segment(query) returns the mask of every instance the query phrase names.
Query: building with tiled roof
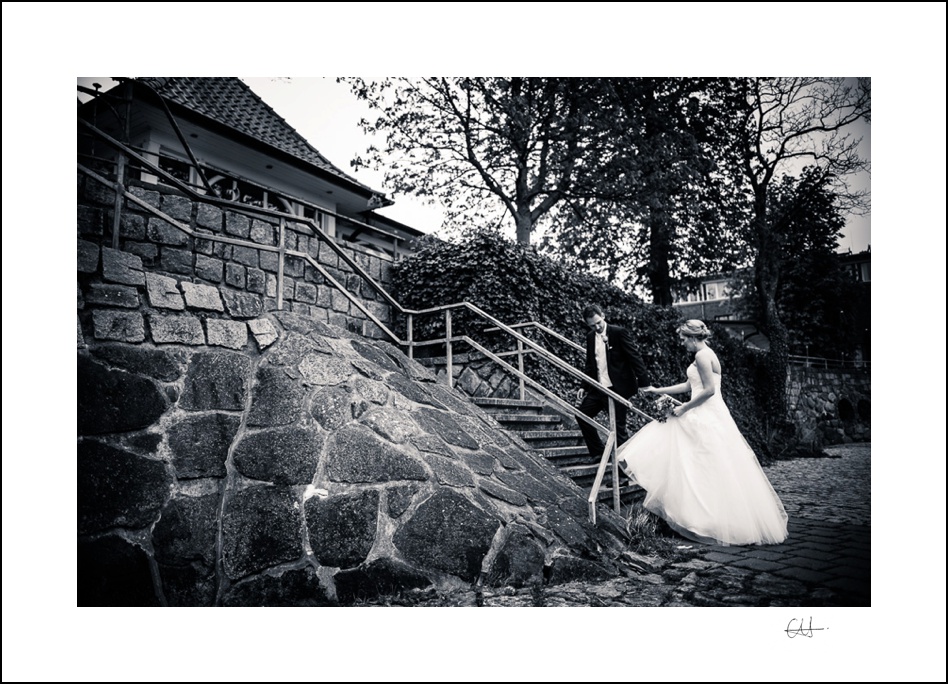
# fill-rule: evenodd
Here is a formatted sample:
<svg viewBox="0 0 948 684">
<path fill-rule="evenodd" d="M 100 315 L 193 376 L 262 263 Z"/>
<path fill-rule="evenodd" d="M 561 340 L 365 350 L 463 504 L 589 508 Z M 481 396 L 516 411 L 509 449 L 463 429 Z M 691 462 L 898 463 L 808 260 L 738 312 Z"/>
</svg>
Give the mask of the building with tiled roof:
<svg viewBox="0 0 948 684">
<path fill-rule="evenodd" d="M 682 319 L 694 318 L 706 321 L 716 321 L 725 329 L 752 346 L 765 350 L 769 349 L 769 340 L 760 330 L 756 322 L 740 319 L 735 312 L 737 308 L 731 282 L 737 274 L 716 273 L 701 278 L 696 286 L 688 290 L 676 293 L 673 305 Z M 851 275 L 854 282 L 858 284 L 858 296 L 849 302 L 849 313 L 855 318 L 855 329 L 859 332 L 856 347 L 858 359 L 869 361 L 871 354 L 870 322 L 871 318 L 871 253 L 869 249 L 859 253 L 840 253 L 836 255 L 839 262 Z"/>
<path fill-rule="evenodd" d="M 121 141 L 127 141 L 133 149 L 201 194 L 213 192 L 223 198 L 302 216 L 315 220 L 330 235 L 395 259 L 404 254 L 410 241 L 423 233 L 372 211 L 393 203 L 383 193 L 364 185 L 335 166 L 244 83 L 236 78 L 173 77 L 125 79 L 116 87 L 79 106 L 79 115 Z M 133 165 L 129 178 L 145 183 L 160 183 L 156 175 Z M 86 150 L 80 136 L 80 154 L 115 155 L 111 149 Z"/>
</svg>

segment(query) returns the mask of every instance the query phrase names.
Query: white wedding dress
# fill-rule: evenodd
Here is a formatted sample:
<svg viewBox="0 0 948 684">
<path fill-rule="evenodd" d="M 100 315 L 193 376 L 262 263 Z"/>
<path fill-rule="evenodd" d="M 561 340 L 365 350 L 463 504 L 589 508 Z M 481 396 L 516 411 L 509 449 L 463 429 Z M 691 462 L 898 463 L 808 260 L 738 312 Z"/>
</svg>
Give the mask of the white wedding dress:
<svg viewBox="0 0 948 684">
<path fill-rule="evenodd" d="M 684 536 L 698 542 L 724 545 L 777 544 L 786 540 L 788 517 L 783 505 L 762 469 L 754 453 L 740 432 L 721 396 L 719 374 L 714 372 L 715 394 L 680 417 L 669 416 L 666 422 L 653 421 L 644 427 L 618 449 L 619 464 L 631 478 L 646 490 L 645 508 L 665 519 L 671 527 Z M 687 369 L 692 396 L 704 388 L 695 363 Z"/>
</svg>

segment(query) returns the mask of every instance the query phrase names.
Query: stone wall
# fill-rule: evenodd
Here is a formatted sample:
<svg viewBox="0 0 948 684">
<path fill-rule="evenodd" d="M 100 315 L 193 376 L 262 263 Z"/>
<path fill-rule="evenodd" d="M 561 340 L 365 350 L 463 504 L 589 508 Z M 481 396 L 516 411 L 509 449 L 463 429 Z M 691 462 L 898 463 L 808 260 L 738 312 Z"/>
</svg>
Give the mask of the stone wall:
<svg viewBox="0 0 948 684">
<path fill-rule="evenodd" d="M 170 341 L 169 335 L 186 344 L 225 337 L 224 347 L 238 343 L 246 324 L 208 327 L 208 319 L 251 320 L 261 312 L 277 310 L 279 254 L 190 236 L 127 200 L 121 216 L 118 251 L 111 248 L 114 192 L 93 179 L 79 174 L 78 263 L 81 324 L 86 333 L 102 339 Z M 299 257 L 284 258 L 283 310 L 299 313 L 375 338 L 385 334 L 312 266 Z M 198 233 L 218 235 L 270 246 L 277 245 L 279 232 L 276 221 L 266 221 L 191 200 L 168 188 L 148 185 L 130 187 L 130 192 Z M 392 309 L 324 243 L 307 234 L 304 225 L 289 223 L 285 232 L 285 248 L 311 254 L 335 279 L 360 298 L 376 317 L 391 328 Z M 391 261 L 353 246 L 340 246 L 387 290 L 391 287 Z M 93 315 L 97 308 L 110 313 Z"/>
<path fill-rule="evenodd" d="M 585 493 L 492 419 L 391 344 L 362 336 L 369 324 L 299 259 L 287 259 L 286 311 L 276 311 L 276 263 L 256 250 L 186 236 L 160 219 L 131 210 L 122 215 L 120 249 L 111 248 L 112 193 L 96 183 L 80 181 L 77 252 L 78 496 L 78 605 L 91 606 L 331 605 L 357 603 L 361 598 L 419 587 L 480 583 L 508 587 L 621 574 L 625 522 L 601 505 L 597 527 L 588 523 Z M 275 228 L 147 187 L 133 191 L 191 227 L 273 244 Z M 290 230 L 288 243 L 315 256 L 339 278 L 360 286 L 316 241 Z M 386 284 L 388 264 L 362 253 L 357 258 Z"/>
<path fill-rule="evenodd" d="M 264 333 L 253 333 L 240 350 L 209 344 L 95 339 L 78 353 L 78 605 L 165 605 L 170 606 L 351 604 L 370 596 L 415 588 L 472 585 L 515 586 L 621 574 L 623 521 L 601 505 L 597 527 L 588 523 L 585 493 L 490 418 L 394 347 L 289 311 L 254 318 Z"/>
<path fill-rule="evenodd" d="M 455 387 L 470 397 L 509 398 L 519 398 L 519 379 L 489 359 L 478 353 L 452 355 L 452 374 Z M 447 357 L 418 358 L 418 362 L 431 369 L 440 382 L 446 382 L 447 370 Z M 516 368 L 516 357 L 508 357 L 506 361 Z"/>
<path fill-rule="evenodd" d="M 477 398 L 524 399 L 545 404 L 544 414 L 559 416 L 561 428 L 569 430 L 578 429 L 578 422 L 574 415 L 553 405 L 544 394 L 535 389 L 528 383 L 524 383 L 522 398 L 519 378 L 489 359 L 485 359 L 479 352 L 452 355 L 452 374 L 455 388 L 465 396 Z M 439 382 L 446 383 L 447 373 L 446 357 L 418 358 L 419 363 L 430 369 L 435 375 Z M 512 366 L 517 367 L 516 355 L 503 359 Z M 604 411 L 600 418 L 604 424 L 608 420 Z"/>
<path fill-rule="evenodd" d="M 788 375 L 788 405 L 791 418 L 804 442 L 817 446 L 855 442 L 871 442 L 871 408 L 870 373 L 864 370 L 853 370 L 823 369 L 800 366 L 791 366 Z"/>
</svg>

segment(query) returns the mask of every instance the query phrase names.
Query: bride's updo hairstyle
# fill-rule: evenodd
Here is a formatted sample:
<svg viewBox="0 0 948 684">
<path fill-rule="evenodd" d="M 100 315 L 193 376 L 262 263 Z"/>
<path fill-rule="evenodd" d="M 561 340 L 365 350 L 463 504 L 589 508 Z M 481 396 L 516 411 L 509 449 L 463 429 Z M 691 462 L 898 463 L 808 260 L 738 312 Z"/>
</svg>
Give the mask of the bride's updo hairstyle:
<svg viewBox="0 0 948 684">
<path fill-rule="evenodd" d="M 686 336 L 706 340 L 712 336 L 712 333 L 705 323 L 696 319 L 691 319 L 682 324 L 677 330 L 678 333 Z"/>
</svg>

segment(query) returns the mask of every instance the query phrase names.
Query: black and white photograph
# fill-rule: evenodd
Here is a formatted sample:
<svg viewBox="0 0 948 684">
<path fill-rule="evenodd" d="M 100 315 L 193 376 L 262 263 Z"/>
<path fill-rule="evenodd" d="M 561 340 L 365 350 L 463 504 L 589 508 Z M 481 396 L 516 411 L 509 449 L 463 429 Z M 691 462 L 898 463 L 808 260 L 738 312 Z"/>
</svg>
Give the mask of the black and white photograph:
<svg viewBox="0 0 948 684">
<path fill-rule="evenodd" d="M 644 677 L 657 681 L 944 681 L 944 392 L 917 390 L 940 357 L 946 315 L 920 297 L 944 279 L 945 4 L 678 3 L 448 3 L 441 18 L 430 4 L 242 3 L 240 22 L 215 4 L 138 3 L 123 17 L 105 3 L 4 3 L 4 284 L 4 681 L 627 681 Z M 45 11 L 75 18 L 46 74 L 13 67 L 17 18 L 34 27 Z M 898 66 L 865 52 L 909 23 L 926 29 Z M 76 367 L 67 335 L 72 241 L 39 237 L 76 219 Z M 74 176 L 61 157 L 71 83 L 76 82 L 76 195 L 53 192 Z M 62 378 L 76 378 L 76 424 L 57 417 Z M 877 227 L 876 336 L 872 336 L 872 215 Z M 70 664 L 43 652 L 66 640 Z M 468 76 L 353 75 L 434 72 Z"/>
</svg>

